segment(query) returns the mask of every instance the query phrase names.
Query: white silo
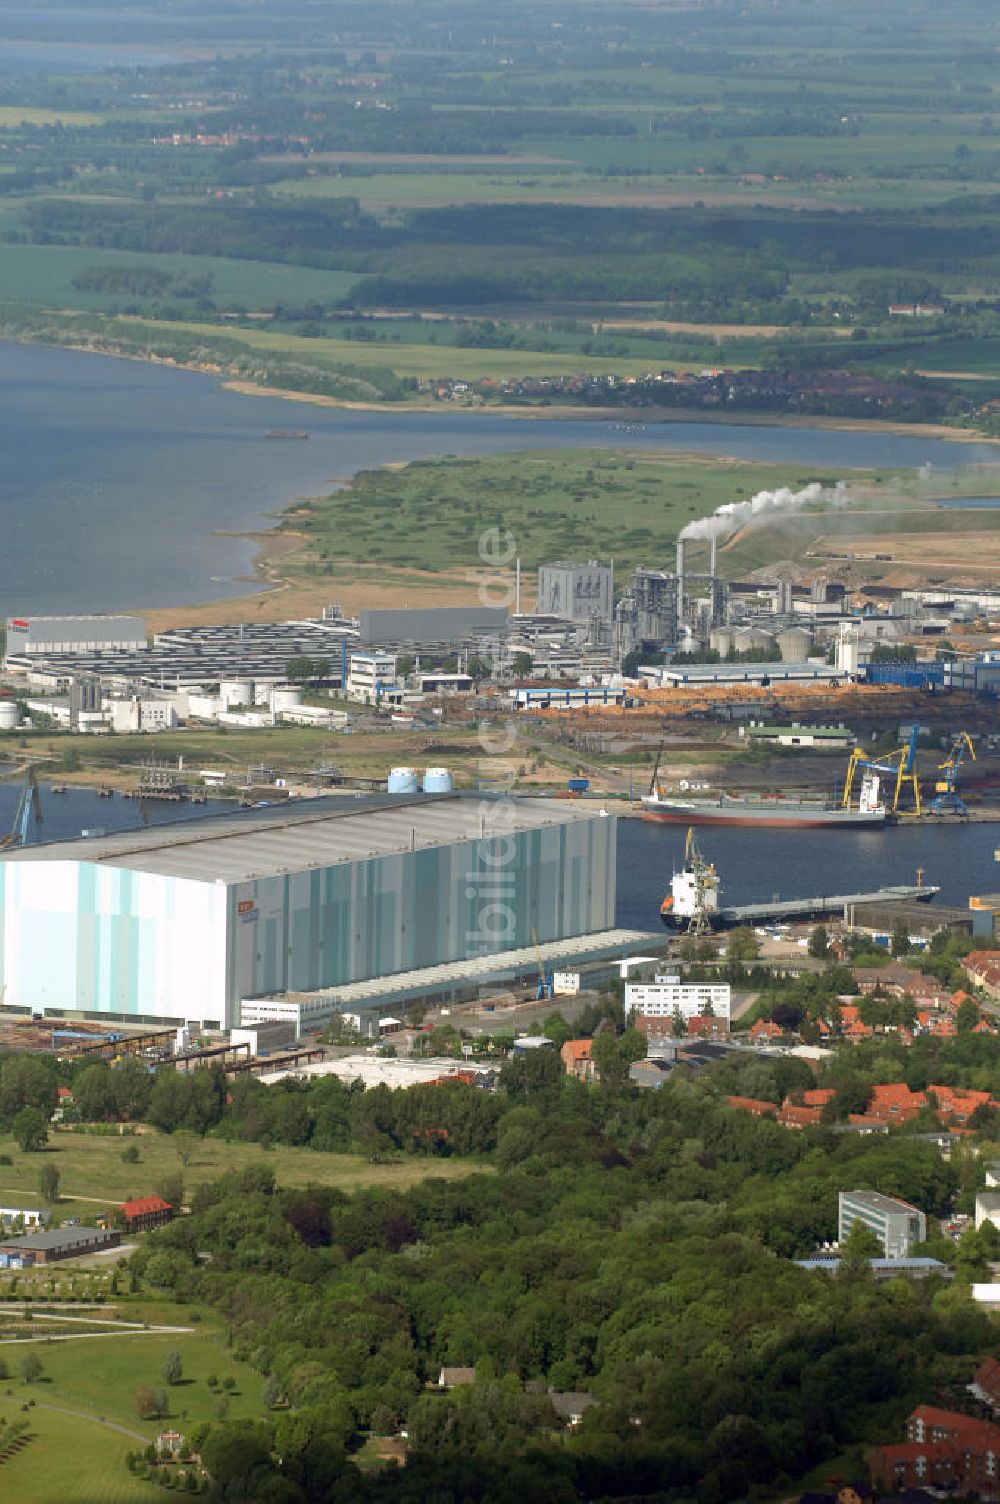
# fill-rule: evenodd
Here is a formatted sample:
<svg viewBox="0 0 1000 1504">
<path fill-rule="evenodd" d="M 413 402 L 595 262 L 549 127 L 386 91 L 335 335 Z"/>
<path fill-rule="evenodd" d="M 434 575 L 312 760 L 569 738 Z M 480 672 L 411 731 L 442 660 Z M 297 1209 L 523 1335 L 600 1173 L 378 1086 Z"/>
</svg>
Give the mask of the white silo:
<svg viewBox="0 0 1000 1504">
<path fill-rule="evenodd" d="M 447 768 L 426 768 L 423 779 L 423 793 L 430 794 L 451 793 L 454 785 L 452 773 Z"/>
<path fill-rule="evenodd" d="M 254 698 L 254 686 L 252 681 L 231 679 L 220 681 L 220 698 L 223 709 L 242 709 L 252 705 Z"/>
<path fill-rule="evenodd" d="M 275 686 L 270 689 L 269 700 L 270 708 L 273 714 L 299 707 L 303 701 L 303 689 L 296 686 Z"/>
<path fill-rule="evenodd" d="M 0 701 L 0 731 L 10 731 L 16 729 L 19 723 L 19 713 L 15 703 L 8 701 Z"/>
<path fill-rule="evenodd" d="M 419 790 L 417 772 L 411 767 L 397 767 L 390 770 L 387 783 L 387 792 L 394 794 L 416 794 Z"/>
</svg>

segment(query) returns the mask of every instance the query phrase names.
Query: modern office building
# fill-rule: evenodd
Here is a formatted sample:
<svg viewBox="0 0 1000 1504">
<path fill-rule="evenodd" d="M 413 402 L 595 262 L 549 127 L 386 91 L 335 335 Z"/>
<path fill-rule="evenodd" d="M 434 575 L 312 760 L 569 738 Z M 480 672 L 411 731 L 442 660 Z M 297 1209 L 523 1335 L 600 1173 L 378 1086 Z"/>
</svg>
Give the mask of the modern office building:
<svg viewBox="0 0 1000 1504">
<path fill-rule="evenodd" d="M 239 1025 L 241 999 L 340 986 L 609 930 L 615 919 L 615 818 L 560 801 L 435 794 L 322 799 L 112 835 L 14 849 L 0 856 L 0 992 L 4 1008 L 79 1012 L 98 1019 L 186 1024 L 205 1030 Z"/>
<path fill-rule="evenodd" d="M 842 1246 L 854 1223 L 860 1222 L 872 1231 L 881 1244 L 886 1258 L 907 1258 L 916 1246 L 926 1240 L 926 1218 L 920 1210 L 902 1200 L 871 1191 L 855 1190 L 839 1192 L 839 1215 L 838 1238 Z"/>
<path fill-rule="evenodd" d="M 672 1018 L 677 1012 L 685 1020 L 710 1012 L 717 1018 L 729 1020 L 731 1013 L 731 989 L 729 985 L 682 984 L 678 980 L 671 979 L 648 984 L 627 984 L 625 988 L 625 1013 L 650 1018 Z"/>
</svg>

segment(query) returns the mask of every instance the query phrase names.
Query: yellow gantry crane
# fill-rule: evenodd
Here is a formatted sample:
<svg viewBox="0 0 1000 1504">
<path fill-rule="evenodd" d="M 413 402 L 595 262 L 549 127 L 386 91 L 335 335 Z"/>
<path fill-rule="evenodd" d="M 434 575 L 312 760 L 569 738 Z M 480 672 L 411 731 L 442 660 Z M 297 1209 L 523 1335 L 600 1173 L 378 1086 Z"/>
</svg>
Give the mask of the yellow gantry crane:
<svg viewBox="0 0 1000 1504">
<path fill-rule="evenodd" d="M 922 812 L 920 784 L 916 768 L 916 750 L 920 727 L 914 723 L 907 744 L 877 759 L 868 758 L 863 749 L 855 746 L 850 756 L 842 801 L 843 807 L 849 807 L 855 779 L 859 769 L 892 780 L 891 802 L 887 795 L 886 803 L 891 814 L 910 813 L 919 816 Z M 901 801 L 906 790 L 912 794 L 912 809 L 900 810 Z"/>
</svg>

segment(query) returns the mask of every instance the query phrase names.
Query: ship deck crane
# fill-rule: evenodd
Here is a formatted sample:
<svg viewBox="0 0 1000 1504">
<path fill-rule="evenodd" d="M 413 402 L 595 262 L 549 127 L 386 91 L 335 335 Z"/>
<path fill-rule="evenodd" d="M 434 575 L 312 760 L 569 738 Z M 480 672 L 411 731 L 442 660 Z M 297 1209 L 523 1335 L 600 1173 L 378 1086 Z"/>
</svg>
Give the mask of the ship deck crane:
<svg viewBox="0 0 1000 1504">
<path fill-rule="evenodd" d="M 41 823 L 43 818 L 39 791 L 34 769 L 30 766 L 26 771 L 24 784 L 19 800 L 13 824 L 10 831 L 0 839 L 0 851 L 28 844 L 30 833 L 30 822 L 33 814 L 36 825 Z"/>
<path fill-rule="evenodd" d="M 966 753 L 975 761 L 976 755 L 969 733 L 963 731 L 956 737 L 948 757 L 938 765 L 938 771 L 944 775 L 935 782 L 935 797 L 928 806 L 934 814 L 951 813 L 962 816 L 967 814 L 967 807 L 958 792 L 958 778 Z"/>
<path fill-rule="evenodd" d="M 860 769 L 892 780 L 892 793 L 889 810 L 893 815 L 900 814 L 900 805 L 904 790 L 909 789 L 912 795 L 912 811 L 902 811 L 919 816 L 922 812 L 920 785 L 916 767 L 916 753 L 920 727 L 914 723 L 907 744 L 879 758 L 868 758 L 862 748 L 854 747 L 850 756 L 842 800 L 843 807 L 848 808 L 856 775 Z"/>
</svg>

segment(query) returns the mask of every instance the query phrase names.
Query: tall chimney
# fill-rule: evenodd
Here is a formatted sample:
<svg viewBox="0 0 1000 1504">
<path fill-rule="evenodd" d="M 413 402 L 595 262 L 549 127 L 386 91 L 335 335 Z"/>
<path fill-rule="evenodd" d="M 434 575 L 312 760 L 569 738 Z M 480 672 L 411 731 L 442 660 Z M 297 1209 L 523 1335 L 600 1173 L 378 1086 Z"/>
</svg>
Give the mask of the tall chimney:
<svg viewBox="0 0 1000 1504">
<path fill-rule="evenodd" d="M 678 538 L 676 552 L 677 600 L 677 627 L 679 636 L 684 624 L 684 543 L 683 538 Z"/>
<path fill-rule="evenodd" d="M 714 579 L 717 572 L 717 536 L 713 533 L 710 540 L 710 562 L 709 573 L 711 578 Z"/>
</svg>

